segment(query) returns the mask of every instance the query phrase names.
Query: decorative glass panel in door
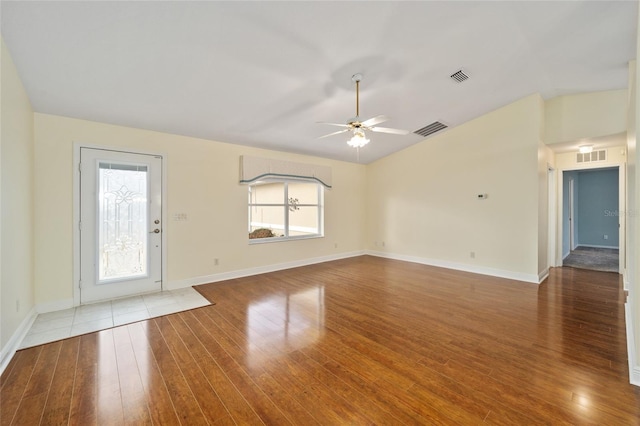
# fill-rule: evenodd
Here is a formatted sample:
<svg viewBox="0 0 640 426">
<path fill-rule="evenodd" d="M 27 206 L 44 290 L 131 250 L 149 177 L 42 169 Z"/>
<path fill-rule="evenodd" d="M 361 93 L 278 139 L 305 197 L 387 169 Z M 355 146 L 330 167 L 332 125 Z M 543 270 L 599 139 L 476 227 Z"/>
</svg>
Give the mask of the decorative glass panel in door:
<svg viewBox="0 0 640 426">
<path fill-rule="evenodd" d="M 147 276 L 147 230 L 148 216 L 147 201 L 148 195 L 147 166 L 100 162 L 99 166 L 98 227 L 99 239 L 98 244 L 99 254 L 99 282 L 103 283 L 109 280 Z"/>
</svg>

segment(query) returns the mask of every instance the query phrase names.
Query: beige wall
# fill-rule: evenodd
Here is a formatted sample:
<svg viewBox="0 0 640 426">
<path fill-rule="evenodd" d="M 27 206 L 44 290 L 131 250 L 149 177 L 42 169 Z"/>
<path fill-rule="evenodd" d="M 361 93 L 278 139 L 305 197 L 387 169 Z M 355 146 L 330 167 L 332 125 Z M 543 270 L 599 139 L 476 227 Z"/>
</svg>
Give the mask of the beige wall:
<svg viewBox="0 0 640 426">
<path fill-rule="evenodd" d="M 626 89 L 586 93 L 556 97 L 545 102 L 545 143 L 552 144 L 611 135 L 626 132 L 626 115 L 628 94 Z"/>
<path fill-rule="evenodd" d="M 640 193 L 640 174 L 637 169 L 640 158 L 640 152 L 637 148 L 637 144 L 639 129 L 637 124 L 639 119 L 640 109 L 640 93 L 637 89 L 637 85 L 640 80 L 640 69 L 637 65 L 637 61 L 632 61 L 629 66 L 629 87 L 630 95 L 628 100 L 627 149 L 627 205 L 629 214 L 627 216 L 627 270 L 629 293 L 628 299 L 629 317 L 633 320 L 631 329 L 635 346 L 629 355 L 629 361 L 632 379 L 636 385 L 640 386 L 640 251 L 637 246 L 640 242 L 640 226 L 638 222 Z M 636 58 L 640 51 L 640 31 L 636 36 Z M 640 9 L 637 21 L 640 25 Z"/>
<path fill-rule="evenodd" d="M 34 305 L 33 270 L 33 159 L 34 152 L 33 139 L 33 112 L 28 98 L 14 64 L 3 40 L 1 44 L 0 62 L 1 73 L 0 156 L 1 167 L 0 178 L 0 205 L 1 211 L 0 234 L 0 298 L 1 308 L 0 347 L 4 349 L 11 338 L 28 316 Z"/>
<path fill-rule="evenodd" d="M 555 157 L 553 151 L 546 146 L 542 141 L 542 133 L 541 138 L 538 143 L 538 276 L 541 281 L 548 272 L 550 267 L 549 262 L 549 168 L 555 166 Z M 544 109 L 544 104 L 540 106 Z M 545 129 L 541 128 L 541 133 Z"/>
<path fill-rule="evenodd" d="M 530 278 L 538 276 L 538 199 L 539 195 L 538 162 L 543 116 L 542 101 L 539 95 L 533 95 L 377 161 L 367 168 L 368 249 L 424 259 L 433 259 L 460 265 L 468 265 L 473 269 L 490 269 L 523 275 Z M 489 194 L 486 200 L 477 200 L 477 194 Z M 475 251 L 475 259 L 469 255 Z"/>
<path fill-rule="evenodd" d="M 167 279 L 170 288 L 177 283 L 215 274 L 362 250 L 364 227 L 361 218 L 365 216 L 364 205 L 365 166 L 349 163 L 253 148 L 149 131 L 36 113 L 35 117 L 36 247 L 36 303 L 43 304 L 72 299 L 73 263 L 73 142 L 165 154 L 167 170 L 167 225 L 165 230 L 167 241 Z M 239 184 L 239 155 L 260 156 L 330 166 L 333 174 L 333 189 L 325 191 L 325 238 L 249 245 L 247 233 L 247 186 Z M 172 221 L 175 213 L 186 213 L 188 221 Z M 220 265 L 213 265 L 217 257 Z"/>
</svg>

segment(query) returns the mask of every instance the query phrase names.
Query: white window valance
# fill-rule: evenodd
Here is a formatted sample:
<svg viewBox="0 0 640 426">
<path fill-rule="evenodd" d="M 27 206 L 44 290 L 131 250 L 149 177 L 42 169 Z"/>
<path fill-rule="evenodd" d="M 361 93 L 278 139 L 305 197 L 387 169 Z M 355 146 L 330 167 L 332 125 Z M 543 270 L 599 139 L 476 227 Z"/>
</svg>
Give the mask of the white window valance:
<svg viewBox="0 0 640 426">
<path fill-rule="evenodd" d="M 242 155 L 240 158 L 240 183 L 245 184 L 250 184 L 260 180 L 277 179 L 295 179 L 312 180 L 317 182 L 328 188 L 332 188 L 331 168 L 326 166 L 313 165 L 281 160 L 269 159 Z"/>
</svg>

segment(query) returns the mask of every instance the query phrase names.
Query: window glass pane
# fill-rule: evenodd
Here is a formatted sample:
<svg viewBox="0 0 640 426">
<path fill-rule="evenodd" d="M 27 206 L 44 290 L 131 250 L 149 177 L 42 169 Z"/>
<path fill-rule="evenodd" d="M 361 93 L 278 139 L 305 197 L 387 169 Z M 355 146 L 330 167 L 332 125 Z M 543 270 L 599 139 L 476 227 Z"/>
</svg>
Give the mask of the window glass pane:
<svg viewBox="0 0 640 426">
<path fill-rule="evenodd" d="M 251 187 L 251 197 L 250 204 L 284 204 L 284 183 L 266 183 L 268 184 L 255 185 Z"/>
<path fill-rule="evenodd" d="M 98 275 L 99 281 L 143 276 L 147 274 L 147 172 L 146 167 L 131 166 L 127 167 L 123 165 L 101 163 L 99 169 L 99 208 L 98 214 L 99 230 Z"/>
<path fill-rule="evenodd" d="M 248 225 L 249 239 L 253 240 L 263 238 L 280 238 L 313 236 L 314 237 L 321 236 L 322 218 L 322 199 L 323 195 L 322 188 L 315 182 L 271 182 L 249 186 Z"/>
<path fill-rule="evenodd" d="M 319 234 L 319 228 L 318 207 L 314 206 L 301 206 L 292 211 L 289 211 L 289 235 L 291 236 L 312 235 Z"/>
<path fill-rule="evenodd" d="M 290 202 L 291 204 L 292 200 L 298 200 L 293 202 L 297 204 L 318 204 L 318 184 L 314 183 L 290 182 L 288 185 L 288 194 Z"/>
<path fill-rule="evenodd" d="M 284 206 L 250 206 L 250 224 L 249 229 L 250 235 L 250 239 L 257 238 L 279 237 L 285 235 L 285 221 Z M 254 232 L 255 231 L 264 229 L 269 231 L 264 231 Z"/>
</svg>

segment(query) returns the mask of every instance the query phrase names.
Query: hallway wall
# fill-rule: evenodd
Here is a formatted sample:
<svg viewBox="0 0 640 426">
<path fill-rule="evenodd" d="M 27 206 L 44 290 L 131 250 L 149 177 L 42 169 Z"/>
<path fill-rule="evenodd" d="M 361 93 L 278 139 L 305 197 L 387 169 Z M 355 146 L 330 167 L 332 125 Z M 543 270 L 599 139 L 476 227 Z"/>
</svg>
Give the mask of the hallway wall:
<svg viewBox="0 0 640 426">
<path fill-rule="evenodd" d="M 619 213 L 618 168 L 582 171 L 577 172 L 578 179 L 577 220 L 578 236 L 577 241 L 578 245 L 583 246 L 615 248 L 619 248 L 618 223 Z"/>
</svg>

